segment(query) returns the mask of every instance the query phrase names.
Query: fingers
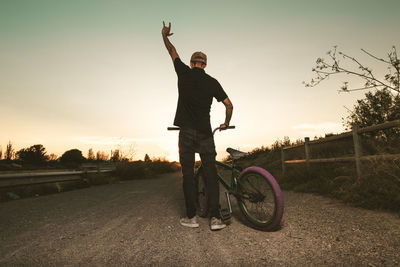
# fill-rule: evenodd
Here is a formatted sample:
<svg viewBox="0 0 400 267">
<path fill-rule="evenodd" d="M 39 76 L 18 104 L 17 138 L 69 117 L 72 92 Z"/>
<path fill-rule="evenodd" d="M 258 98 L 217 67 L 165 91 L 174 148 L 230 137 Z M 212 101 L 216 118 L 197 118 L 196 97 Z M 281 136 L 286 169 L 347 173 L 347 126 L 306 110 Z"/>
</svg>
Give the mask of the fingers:
<svg viewBox="0 0 400 267">
<path fill-rule="evenodd" d="M 165 26 L 165 22 L 163 20 L 163 27 L 165 27 L 169 29 L 171 28 L 171 22 L 169 22 L 169 26 L 167 27 Z"/>
</svg>

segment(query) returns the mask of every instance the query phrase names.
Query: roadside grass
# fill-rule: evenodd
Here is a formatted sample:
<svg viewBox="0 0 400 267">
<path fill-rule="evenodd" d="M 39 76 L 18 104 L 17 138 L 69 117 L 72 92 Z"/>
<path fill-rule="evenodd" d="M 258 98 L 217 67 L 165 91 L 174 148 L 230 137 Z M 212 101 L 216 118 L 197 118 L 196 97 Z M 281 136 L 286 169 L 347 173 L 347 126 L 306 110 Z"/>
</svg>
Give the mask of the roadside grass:
<svg viewBox="0 0 400 267">
<path fill-rule="evenodd" d="M 375 209 L 383 209 L 387 210 L 400 211 L 400 160 L 384 161 L 373 160 L 363 163 L 363 174 L 360 180 L 353 183 L 348 190 L 348 194 L 343 194 L 343 200 L 364 207 Z"/>
</svg>

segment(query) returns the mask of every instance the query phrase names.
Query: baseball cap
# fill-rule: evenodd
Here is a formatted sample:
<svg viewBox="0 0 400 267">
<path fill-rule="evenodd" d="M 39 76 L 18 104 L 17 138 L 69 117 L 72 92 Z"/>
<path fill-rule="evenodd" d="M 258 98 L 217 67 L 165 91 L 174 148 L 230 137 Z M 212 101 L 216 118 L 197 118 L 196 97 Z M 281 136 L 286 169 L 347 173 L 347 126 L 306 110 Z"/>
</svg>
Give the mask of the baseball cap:
<svg viewBox="0 0 400 267">
<path fill-rule="evenodd" d="M 197 62 L 201 62 L 205 64 L 207 64 L 207 57 L 204 53 L 200 52 L 194 52 L 191 57 L 191 62 L 195 61 Z"/>
</svg>

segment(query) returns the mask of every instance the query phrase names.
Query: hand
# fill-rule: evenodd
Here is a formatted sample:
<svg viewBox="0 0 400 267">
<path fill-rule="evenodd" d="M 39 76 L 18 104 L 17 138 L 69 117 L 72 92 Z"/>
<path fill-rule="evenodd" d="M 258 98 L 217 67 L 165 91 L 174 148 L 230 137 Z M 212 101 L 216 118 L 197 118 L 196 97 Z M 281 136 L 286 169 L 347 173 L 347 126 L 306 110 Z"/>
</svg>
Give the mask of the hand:
<svg viewBox="0 0 400 267">
<path fill-rule="evenodd" d="M 228 125 L 224 123 L 225 124 L 221 124 L 220 127 L 220 132 L 222 130 L 226 130 L 228 126 Z"/>
<path fill-rule="evenodd" d="M 169 24 L 169 26 L 167 27 L 165 26 L 165 22 L 163 21 L 162 35 L 166 37 L 170 37 L 169 36 L 173 35 L 173 33 L 170 33 L 171 25 L 170 21 Z"/>
</svg>

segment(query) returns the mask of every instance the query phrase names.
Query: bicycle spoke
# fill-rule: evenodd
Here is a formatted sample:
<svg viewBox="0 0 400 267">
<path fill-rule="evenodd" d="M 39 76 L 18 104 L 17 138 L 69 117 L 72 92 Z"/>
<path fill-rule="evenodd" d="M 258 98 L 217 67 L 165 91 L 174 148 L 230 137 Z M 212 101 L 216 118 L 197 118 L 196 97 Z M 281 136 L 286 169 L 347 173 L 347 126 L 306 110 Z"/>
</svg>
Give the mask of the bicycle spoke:
<svg viewBox="0 0 400 267">
<path fill-rule="evenodd" d="M 268 183 L 263 176 L 256 174 L 250 174 L 252 175 L 247 175 L 240 185 L 243 197 L 242 198 L 248 212 L 252 216 L 257 220 L 261 222 L 268 222 L 274 216 L 275 208 L 275 204 L 274 195 L 271 188 Z"/>
</svg>

